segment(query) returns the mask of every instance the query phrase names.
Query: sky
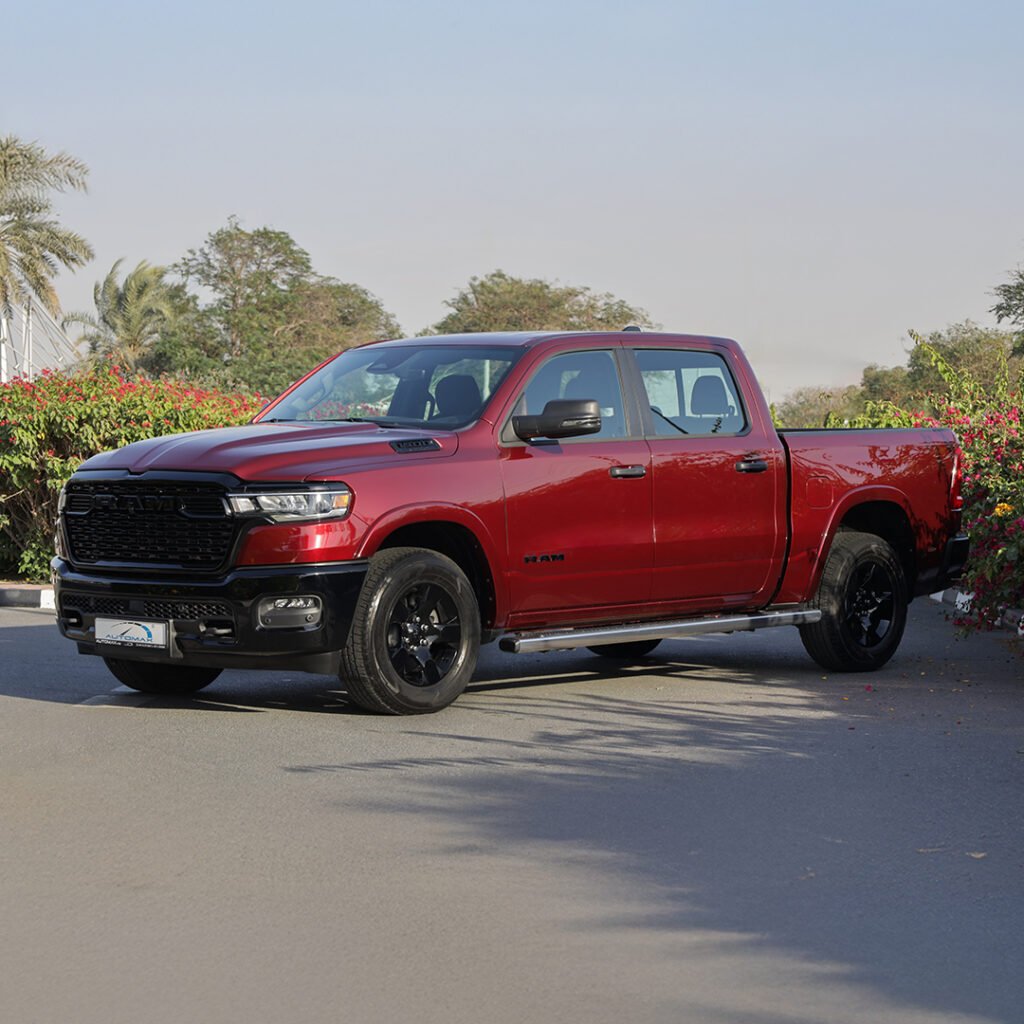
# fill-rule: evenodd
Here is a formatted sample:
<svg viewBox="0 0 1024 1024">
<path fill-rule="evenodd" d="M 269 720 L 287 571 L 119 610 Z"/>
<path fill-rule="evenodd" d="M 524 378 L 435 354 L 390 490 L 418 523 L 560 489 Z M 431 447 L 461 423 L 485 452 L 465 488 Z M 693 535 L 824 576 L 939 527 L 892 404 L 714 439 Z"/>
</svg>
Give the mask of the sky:
<svg viewBox="0 0 1024 1024">
<path fill-rule="evenodd" d="M 444 303 L 474 276 L 496 270 L 606 291 L 643 308 L 666 330 L 738 338 L 773 401 L 800 386 L 856 383 L 865 364 L 905 362 L 908 327 L 927 332 L 967 318 L 991 325 L 992 289 L 1024 262 L 1024 80 L 1019 61 L 1024 5 L 1012 2 L 888 2 L 520 0 L 514 4 L 456 0 L 296 0 L 280 3 L 39 0 L 5 9 L 0 131 L 74 154 L 91 168 L 89 194 L 60 197 L 58 215 L 96 248 L 95 261 L 56 282 L 65 310 L 90 310 L 92 286 L 118 258 L 169 265 L 235 214 L 247 229 L 267 225 L 287 232 L 310 253 L 317 272 L 368 287 L 413 335 L 445 315 Z"/>
</svg>

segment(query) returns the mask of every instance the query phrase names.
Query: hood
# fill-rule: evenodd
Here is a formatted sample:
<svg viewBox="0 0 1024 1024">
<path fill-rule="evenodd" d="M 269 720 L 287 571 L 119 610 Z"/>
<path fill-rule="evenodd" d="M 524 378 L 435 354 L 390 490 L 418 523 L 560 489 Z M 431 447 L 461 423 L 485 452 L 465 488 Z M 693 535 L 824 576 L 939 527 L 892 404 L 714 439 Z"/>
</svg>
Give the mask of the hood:
<svg viewBox="0 0 1024 1024">
<path fill-rule="evenodd" d="M 82 464 L 82 470 L 127 470 L 135 474 L 150 471 L 184 471 L 232 474 L 244 481 L 294 482 L 336 478 L 363 464 L 428 459 L 450 456 L 458 449 L 458 436 L 452 432 L 397 428 L 383 428 L 371 423 L 334 423 L 296 422 L 255 424 L 165 436 L 139 441 L 117 450 L 96 455 Z"/>
</svg>

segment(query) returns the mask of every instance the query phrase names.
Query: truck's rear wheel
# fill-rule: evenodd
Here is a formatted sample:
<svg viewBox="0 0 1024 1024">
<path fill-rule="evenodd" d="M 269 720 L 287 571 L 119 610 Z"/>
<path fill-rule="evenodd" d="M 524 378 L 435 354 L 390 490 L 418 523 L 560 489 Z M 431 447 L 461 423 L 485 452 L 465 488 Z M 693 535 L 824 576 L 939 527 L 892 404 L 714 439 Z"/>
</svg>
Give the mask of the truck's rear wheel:
<svg viewBox="0 0 1024 1024">
<path fill-rule="evenodd" d="M 112 674 L 124 685 L 141 692 L 166 695 L 185 694 L 197 691 L 211 684 L 221 673 L 222 669 L 191 666 L 169 665 L 104 658 L 104 662 Z"/>
<path fill-rule="evenodd" d="M 661 643 L 659 639 L 608 644 L 588 647 L 592 653 L 609 659 L 624 662 L 631 662 L 642 658 L 653 651 Z"/>
<path fill-rule="evenodd" d="M 800 628 L 801 637 L 806 650 L 817 663 L 830 671 L 869 671 L 879 668 L 889 660 L 899 645 L 905 627 L 908 601 L 906 580 L 901 563 L 890 545 L 877 535 L 844 530 L 836 535 L 824 568 L 816 604 L 822 613 L 821 621 Z"/>
<path fill-rule="evenodd" d="M 476 666 L 481 632 L 479 609 L 469 580 L 454 561 L 436 552 L 417 548 L 391 548 L 374 555 L 356 606 L 348 642 L 342 654 L 340 677 L 352 702 L 368 710 L 392 714 L 413 714 L 437 711 L 454 701 L 464 691 Z"/>
</svg>

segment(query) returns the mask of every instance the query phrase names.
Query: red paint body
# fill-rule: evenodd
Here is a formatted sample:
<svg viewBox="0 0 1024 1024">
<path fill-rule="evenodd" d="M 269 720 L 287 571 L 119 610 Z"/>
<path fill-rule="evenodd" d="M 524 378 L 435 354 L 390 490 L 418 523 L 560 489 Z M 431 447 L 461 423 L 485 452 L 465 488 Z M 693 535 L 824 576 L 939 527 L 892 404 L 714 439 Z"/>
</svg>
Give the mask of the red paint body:
<svg viewBox="0 0 1024 1024">
<path fill-rule="evenodd" d="M 342 521 L 316 525 L 259 525 L 248 532 L 236 560 L 241 566 L 328 563 L 368 558 L 400 528 L 416 524 L 456 524 L 473 536 L 493 591 L 485 622 L 493 630 L 633 620 L 797 604 L 812 599 L 831 540 L 842 523 L 861 529 L 865 522 L 895 523 L 907 541 L 901 553 L 916 593 L 941 576 L 946 545 L 960 529 L 960 513 L 950 505 L 958 447 L 952 432 L 942 430 L 777 432 L 753 374 L 737 344 L 724 339 L 623 332 L 591 335 L 491 335 L 486 343 L 525 349 L 476 422 L 458 431 L 381 428 L 371 423 L 259 422 L 274 417 L 274 402 L 250 426 L 153 439 L 92 458 L 83 469 L 198 470 L 234 475 L 242 483 L 345 482 L 354 494 L 351 513 Z M 618 353 L 626 404 L 633 410 L 629 436 L 528 445 L 510 436 L 508 423 L 517 400 L 539 366 L 555 353 L 595 349 Z M 737 436 L 657 436 L 643 426 L 641 376 L 626 352 L 631 348 L 717 352 L 730 371 L 746 415 L 746 430 Z M 437 440 L 437 451 L 396 453 L 390 442 L 427 437 Z M 765 461 L 764 472 L 737 472 L 737 463 L 753 458 Z M 613 479 L 610 468 L 643 467 L 645 475 Z M 441 339 L 446 345 L 480 343 L 482 335 Z"/>
</svg>

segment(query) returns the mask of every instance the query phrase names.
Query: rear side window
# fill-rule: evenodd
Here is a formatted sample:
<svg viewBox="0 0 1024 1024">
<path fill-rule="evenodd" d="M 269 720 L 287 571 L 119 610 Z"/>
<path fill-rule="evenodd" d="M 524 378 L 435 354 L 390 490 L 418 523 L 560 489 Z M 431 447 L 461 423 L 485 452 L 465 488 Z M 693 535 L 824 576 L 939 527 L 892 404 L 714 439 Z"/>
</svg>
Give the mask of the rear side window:
<svg viewBox="0 0 1024 1024">
<path fill-rule="evenodd" d="M 659 436 L 702 435 L 734 435 L 743 431 L 748 423 L 732 376 L 724 360 L 715 352 L 665 349 L 641 349 L 634 352 L 642 378 L 654 425 L 655 434 Z"/>
</svg>

